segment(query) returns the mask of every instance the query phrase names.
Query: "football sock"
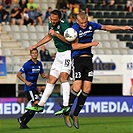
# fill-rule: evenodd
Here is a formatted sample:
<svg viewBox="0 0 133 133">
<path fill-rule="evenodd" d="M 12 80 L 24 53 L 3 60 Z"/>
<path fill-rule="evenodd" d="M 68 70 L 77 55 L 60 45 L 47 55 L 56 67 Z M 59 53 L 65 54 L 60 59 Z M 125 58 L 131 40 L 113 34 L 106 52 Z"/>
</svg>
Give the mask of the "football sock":
<svg viewBox="0 0 133 133">
<path fill-rule="evenodd" d="M 54 87 L 54 84 L 47 83 L 46 86 L 46 87 L 41 98 L 40 102 L 37 104 L 40 106 L 44 106 L 44 105 L 49 97 L 53 91 Z"/>
<path fill-rule="evenodd" d="M 73 105 L 74 101 L 77 96 L 78 92 L 76 92 L 72 89 L 70 92 L 69 105 L 70 109 Z M 66 113 L 65 114 L 65 115 L 69 115 L 69 112 L 68 112 Z"/>
<path fill-rule="evenodd" d="M 62 88 L 63 92 L 63 106 L 68 106 L 69 99 L 70 91 L 70 86 L 69 82 L 66 81 L 66 82 L 61 83 Z"/>
<path fill-rule="evenodd" d="M 87 97 L 88 97 L 88 94 L 84 92 L 81 92 L 81 93 L 78 98 L 77 104 L 73 114 L 75 115 L 73 116 L 78 116 L 79 113 L 84 105 L 85 102 Z"/>
<path fill-rule="evenodd" d="M 27 112 L 23 114 L 20 118 L 23 122 L 27 116 L 28 118 L 29 113 L 29 109 Z"/>
<path fill-rule="evenodd" d="M 35 111 L 30 110 L 29 113 L 30 114 L 26 117 L 24 123 L 25 121 L 25 125 L 26 124 L 34 117 Z"/>
</svg>

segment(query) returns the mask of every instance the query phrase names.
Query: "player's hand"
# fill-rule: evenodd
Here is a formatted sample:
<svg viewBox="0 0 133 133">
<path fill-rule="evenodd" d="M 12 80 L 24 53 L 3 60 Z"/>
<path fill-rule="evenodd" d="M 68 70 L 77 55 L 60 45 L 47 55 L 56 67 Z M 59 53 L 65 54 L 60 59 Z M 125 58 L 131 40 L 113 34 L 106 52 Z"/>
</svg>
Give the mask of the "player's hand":
<svg viewBox="0 0 133 133">
<path fill-rule="evenodd" d="M 49 34 L 53 36 L 54 35 L 56 35 L 56 31 L 55 31 L 52 29 L 50 29 L 49 32 Z"/>
<path fill-rule="evenodd" d="M 92 46 L 96 46 L 100 43 L 97 41 L 93 41 L 92 44 Z"/>
<path fill-rule="evenodd" d="M 27 86 L 31 86 L 33 83 L 27 81 L 26 84 Z"/>
<path fill-rule="evenodd" d="M 48 74 L 45 74 L 45 78 L 48 78 Z"/>
<path fill-rule="evenodd" d="M 129 26 L 122 26 L 122 30 L 133 30 L 133 27 Z"/>
<path fill-rule="evenodd" d="M 30 45 L 30 50 L 34 50 L 32 49 L 36 48 L 36 45 L 32 45 L 31 47 Z"/>
</svg>

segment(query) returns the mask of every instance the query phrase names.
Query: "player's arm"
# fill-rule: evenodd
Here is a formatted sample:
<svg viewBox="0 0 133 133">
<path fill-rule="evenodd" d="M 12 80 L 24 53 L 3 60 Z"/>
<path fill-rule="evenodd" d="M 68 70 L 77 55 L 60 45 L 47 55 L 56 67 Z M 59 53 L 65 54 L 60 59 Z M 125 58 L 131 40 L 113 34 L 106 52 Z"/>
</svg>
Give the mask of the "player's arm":
<svg viewBox="0 0 133 133">
<path fill-rule="evenodd" d="M 31 46 L 30 45 L 30 50 L 35 49 L 33 48 L 37 48 L 42 45 L 48 42 L 52 39 L 52 36 L 49 34 L 47 35 L 41 40 L 36 44 Z"/>
<path fill-rule="evenodd" d="M 83 43 L 85 44 L 79 43 L 78 44 L 78 39 L 76 39 L 73 43 L 72 41 L 72 46 L 73 50 L 75 50 L 87 48 L 93 46 L 97 46 L 99 44 L 98 41 L 94 41 L 89 43 Z"/>
<path fill-rule="evenodd" d="M 106 25 L 102 25 L 102 28 L 100 29 L 109 31 L 114 30 L 133 30 L 133 28 L 130 26 L 120 26 Z"/>
<path fill-rule="evenodd" d="M 64 42 L 69 44 L 71 43 L 67 41 L 64 36 L 59 33 L 58 33 L 52 29 L 50 29 L 49 33 L 50 35 L 55 36 Z"/>
<path fill-rule="evenodd" d="M 17 74 L 17 77 L 28 86 L 31 86 L 32 84 L 32 83 L 27 81 L 22 75 L 22 72 L 19 71 Z"/>
</svg>

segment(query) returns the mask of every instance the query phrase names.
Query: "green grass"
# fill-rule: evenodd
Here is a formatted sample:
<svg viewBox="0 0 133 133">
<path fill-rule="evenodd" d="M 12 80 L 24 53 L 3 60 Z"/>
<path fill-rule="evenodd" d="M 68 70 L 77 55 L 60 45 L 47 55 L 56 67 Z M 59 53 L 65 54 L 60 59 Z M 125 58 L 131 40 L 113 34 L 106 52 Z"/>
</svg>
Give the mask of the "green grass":
<svg viewBox="0 0 133 133">
<path fill-rule="evenodd" d="M 31 128 L 29 129 L 19 129 L 19 125 L 16 119 L 0 119 L 0 133 L 133 133 L 133 117 L 85 117 L 79 118 L 80 127 L 81 128 L 77 129 L 73 126 L 72 128 L 69 128 L 65 126 L 63 118 L 59 117 L 54 117 L 56 118 L 34 118 L 30 121 L 28 125 Z"/>
</svg>

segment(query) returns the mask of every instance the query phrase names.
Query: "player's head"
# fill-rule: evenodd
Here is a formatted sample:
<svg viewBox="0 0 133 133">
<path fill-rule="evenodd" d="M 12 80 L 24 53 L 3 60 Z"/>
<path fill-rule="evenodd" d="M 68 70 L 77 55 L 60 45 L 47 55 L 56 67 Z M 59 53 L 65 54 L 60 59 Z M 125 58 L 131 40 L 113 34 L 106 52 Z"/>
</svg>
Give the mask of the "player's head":
<svg viewBox="0 0 133 133">
<path fill-rule="evenodd" d="M 38 51 L 37 48 L 33 48 L 35 49 L 30 50 L 31 59 L 37 59 L 38 55 Z"/>
<path fill-rule="evenodd" d="M 85 29 L 86 28 L 88 23 L 88 19 L 85 13 L 86 12 L 80 12 L 77 16 L 77 17 L 76 21 L 82 29 Z"/>
<path fill-rule="evenodd" d="M 50 14 L 50 20 L 52 24 L 52 26 L 54 26 L 58 25 L 61 19 L 61 15 L 62 16 L 60 11 L 58 10 L 53 10 Z"/>
</svg>

